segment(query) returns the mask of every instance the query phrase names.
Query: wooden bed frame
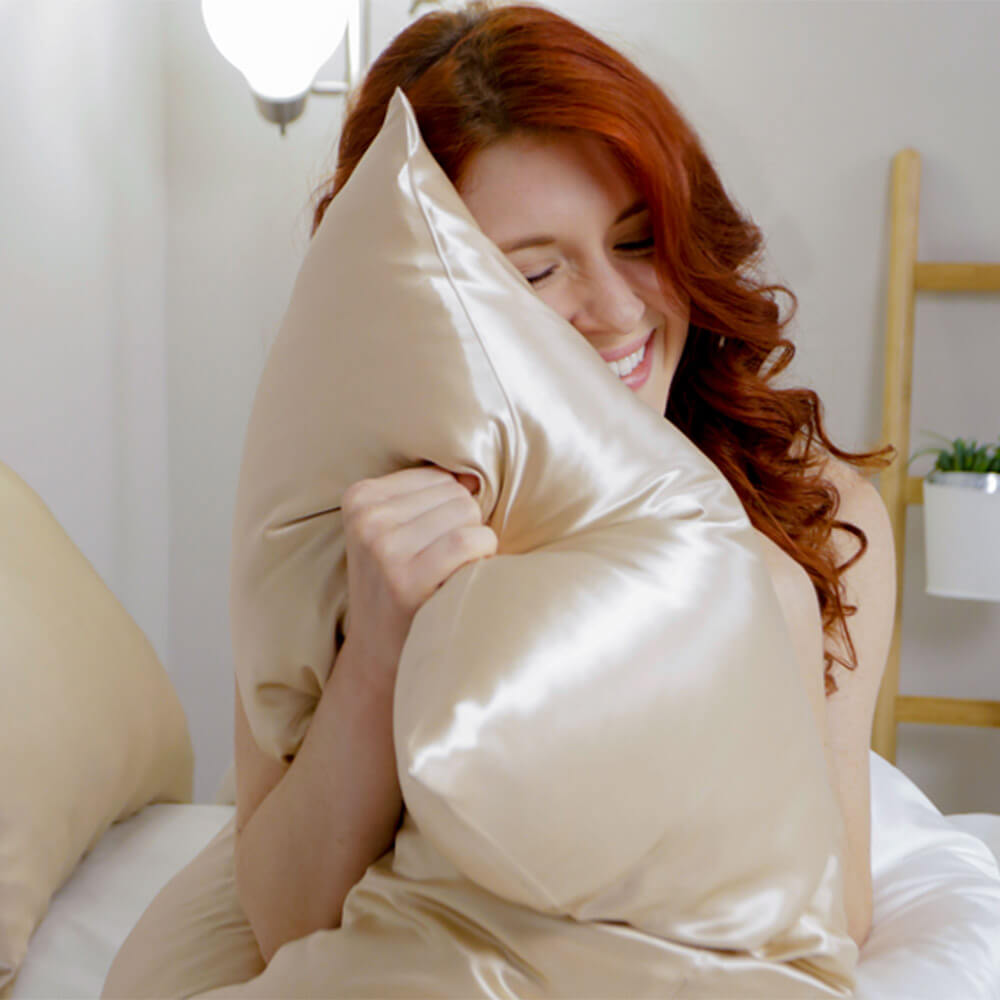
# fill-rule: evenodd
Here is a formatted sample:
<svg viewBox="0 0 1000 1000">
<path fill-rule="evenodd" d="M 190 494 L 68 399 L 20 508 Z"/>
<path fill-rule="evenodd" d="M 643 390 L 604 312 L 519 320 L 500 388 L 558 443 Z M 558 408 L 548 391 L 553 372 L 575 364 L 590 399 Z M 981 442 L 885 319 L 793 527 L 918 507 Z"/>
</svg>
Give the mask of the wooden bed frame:
<svg viewBox="0 0 1000 1000">
<path fill-rule="evenodd" d="M 892 163 L 891 198 L 891 231 L 886 326 L 882 440 L 896 446 L 897 460 L 880 474 L 880 491 L 888 509 L 893 528 L 897 561 L 897 602 L 893 636 L 874 717 L 871 748 L 891 763 L 895 763 L 898 723 L 914 723 L 1000 727 L 1000 701 L 904 696 L 899 695 L 899 680 L 907 505 L 923 503 L 923 479 L 907 475 L 910 442 L 915 296 L 916 291 L 1000 293 L 1000 263 L 964 263 L 917 261 L 921 164 L 919 152 L 908 148 L 896 153 Z"/>
</svg>

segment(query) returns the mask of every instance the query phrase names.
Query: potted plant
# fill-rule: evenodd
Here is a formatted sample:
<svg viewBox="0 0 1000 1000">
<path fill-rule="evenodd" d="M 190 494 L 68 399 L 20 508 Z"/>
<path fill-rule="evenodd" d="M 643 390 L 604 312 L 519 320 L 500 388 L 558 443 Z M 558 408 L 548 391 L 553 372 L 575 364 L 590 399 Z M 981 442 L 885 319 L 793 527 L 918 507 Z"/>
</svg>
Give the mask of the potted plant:
<svg viewBox="0 0 1000 1000">
<path fill-rule="evenodd" d="M 1000 601 L 1000 443 L 981 445 L 977 441 L 958 438 L 951 441 L 931 432 L 947 446 L 925 448 L 912 455 L 910 461 L 932 452 L 938 454 L 934 466 L 924 478 L 923 490 L 927 593 L 938 596 Z"/>
</svg>

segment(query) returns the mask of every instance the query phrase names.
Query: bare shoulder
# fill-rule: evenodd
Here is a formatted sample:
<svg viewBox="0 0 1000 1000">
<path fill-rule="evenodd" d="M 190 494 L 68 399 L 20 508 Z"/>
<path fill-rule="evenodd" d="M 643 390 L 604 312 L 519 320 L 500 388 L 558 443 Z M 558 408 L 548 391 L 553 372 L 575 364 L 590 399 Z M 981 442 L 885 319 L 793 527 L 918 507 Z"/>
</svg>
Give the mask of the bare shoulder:
<svg viewBox="0 0 1000 1000">
<path fill-rule="evenodd" d="M 822 473 L 837 488 L 840 498 L 837 519 L 855 525 L 865 533 L 866 547 L 862 555 L 843 574 L 846 603 L 857 605 L 858 611 L 846 620 L 859 664 L 854 672 L 837 666 L 836 680 L 841 690 L 830 698 L 857 701 L 864 715 L 873 712 L 888 653 L 896 605 L 896 561 L 891 521 L 884 502 L 873 481 L 845 462 L 827 454 Z M 859 551 L 860 541 L 854 534 L 836 528 L 830 537 L 840 563 L 845 562 Z M 837 642 L 837 652 L 842 655 L 848 654 L 847 646 Z"/>
<path fill-rule="evenodd" d="M 837 519 L 854 525 L 862 530 L 866 537 L 865 554 L 847 571 L 846 578 L 864 587 L 866 596 L 877 597 L 889 582 L 895 589 L 895 555 L 892 526 L 886 506 L 874 482 L 847 463 L 828 454 L 822 472 L 837 488 L 840 498 Z M 859 550 L 859 540 L 848 532 L 837 530 L 832 537 L 839 556 L 847 558 Z"/>
</svg>

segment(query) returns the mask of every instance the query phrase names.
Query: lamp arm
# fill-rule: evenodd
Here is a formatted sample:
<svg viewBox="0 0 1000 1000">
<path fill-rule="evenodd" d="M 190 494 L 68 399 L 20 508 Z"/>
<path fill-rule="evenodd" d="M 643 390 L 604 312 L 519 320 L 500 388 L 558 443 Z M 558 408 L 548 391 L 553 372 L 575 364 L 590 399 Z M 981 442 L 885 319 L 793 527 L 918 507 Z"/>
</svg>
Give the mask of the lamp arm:
<svg viewBox="0 0 1000 1000">
<path fill-rule="evenodd" d="M 368 47 L 369 9 L 364 5 L 368 0 L 352 0 L 352 5 L 349 14 L 349 26 L 347 34 L 347 44 L 346 75 L 349 86 L 353 88 L 359 81 L 362 72 L 363 66 L 367 65 L 368 53 Z"/>
<path fill-rule="evenodd" d="M 345 81 L 315 81 L 310 89 L 310 93 L 322 96 L 341 95 L 346 94 L 350 89 L 349 83 Z"/>
<path fill-rule="evenodd" d="M 322 96 L 341 95 L 348 93 L 358 83 L 363 67 L 367 65 L 370 44 L 368 0 L 351 0 L 346 37 L 346 80 L 315 80 L 310 89 L 311 93 Z"/>
</svg>

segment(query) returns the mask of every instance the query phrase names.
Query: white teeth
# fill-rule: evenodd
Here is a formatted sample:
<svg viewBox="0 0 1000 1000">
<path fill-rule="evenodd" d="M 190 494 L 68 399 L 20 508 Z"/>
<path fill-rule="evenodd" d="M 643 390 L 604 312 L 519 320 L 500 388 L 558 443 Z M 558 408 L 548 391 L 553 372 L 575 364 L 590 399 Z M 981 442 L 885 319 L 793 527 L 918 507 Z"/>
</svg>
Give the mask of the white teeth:
<svg viewBox="0 0 1000 1000">
<path fill-rule="evenodd" d="M 623 358 L 615 361 L 606 362 L 610 369 L 619 377 L 624 377 L 631 373 L 642 361 L 649 341 L 647 340 L 638 350 Z"/>
</svg>

